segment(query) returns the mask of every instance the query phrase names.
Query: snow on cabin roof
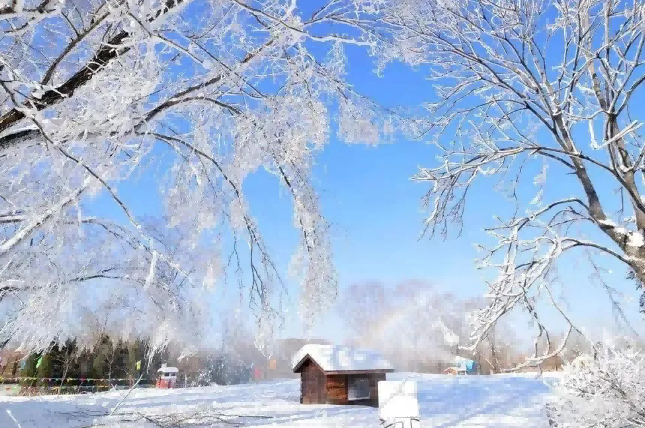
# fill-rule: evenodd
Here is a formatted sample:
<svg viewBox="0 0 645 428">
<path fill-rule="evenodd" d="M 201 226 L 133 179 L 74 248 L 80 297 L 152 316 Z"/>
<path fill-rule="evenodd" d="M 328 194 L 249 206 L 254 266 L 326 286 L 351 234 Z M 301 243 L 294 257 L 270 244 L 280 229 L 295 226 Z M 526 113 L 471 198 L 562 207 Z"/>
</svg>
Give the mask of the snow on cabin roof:
<svg viewBox="0 0 645 428">
<path fill-rule="evenodd" d="M 307 355 L 317 363 L 323 371 L 327 372 L 346 371 L 367 371 L 386 370 L 390 371 L 394 370 L 392 365 L 379 354 L 373 351 L 357 349 L 345 346 L 307 344 L 300 349 L 295 355 L 292 360 L 292 370 L 297 370 L 300 364 Z"/>
<path fill-rule="evenodd" d="M 176 373 L 179 371 L 178 368 L 174 367 L 170 367 L 166 366 L 167 367 L 163 367 L 159 368 L 157 372 L 161 372 Z"/>
</svg>

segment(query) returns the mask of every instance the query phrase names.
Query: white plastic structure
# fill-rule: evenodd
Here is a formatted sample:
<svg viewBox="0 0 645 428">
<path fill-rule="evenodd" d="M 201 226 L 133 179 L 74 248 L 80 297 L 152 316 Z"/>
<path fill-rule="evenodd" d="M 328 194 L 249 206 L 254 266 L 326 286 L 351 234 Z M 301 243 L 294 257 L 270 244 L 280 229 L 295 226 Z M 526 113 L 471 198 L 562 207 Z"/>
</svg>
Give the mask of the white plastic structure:
<svg viewBox="0 0 645 428">
<path fill-rule="evenodd" d="M 167 366 L 166 364 L 162 364 L 162 365 L 157 372 L 159 375 L 157 382 L 157 388 L 172 388 L 176 387 L 178 371 L 178 368 L 174 367 Z"/>
<path fill-rule="evenodd" d="M 417 383 L 414 381 L 379 381 L 378 385 L 379 409 L 379 417 L 382 422 L 382 426 L 394 428 L 420 428 L 420 420 L 419 407 L 417 393 Z"/>
</svg>

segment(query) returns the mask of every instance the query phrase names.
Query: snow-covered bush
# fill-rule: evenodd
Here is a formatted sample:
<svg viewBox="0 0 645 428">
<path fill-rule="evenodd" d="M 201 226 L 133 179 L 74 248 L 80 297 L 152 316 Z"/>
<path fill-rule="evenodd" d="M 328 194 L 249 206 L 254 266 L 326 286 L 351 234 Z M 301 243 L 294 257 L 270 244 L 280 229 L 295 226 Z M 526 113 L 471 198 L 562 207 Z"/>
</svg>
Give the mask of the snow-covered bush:
<svg viewBox="0 0 645 428">
<path fill-rule="evenodd" d="M 587 355 L 581 356 L 565 367 L 563 376 L 555 388 L 555 399 L 548 406 L 549 418 L 553 427 L 645 427 L 645 355 L 639 350 L 630 347 L 625 349 L 609 348 L 596 353 L 595 357 Z"/>
</svg>

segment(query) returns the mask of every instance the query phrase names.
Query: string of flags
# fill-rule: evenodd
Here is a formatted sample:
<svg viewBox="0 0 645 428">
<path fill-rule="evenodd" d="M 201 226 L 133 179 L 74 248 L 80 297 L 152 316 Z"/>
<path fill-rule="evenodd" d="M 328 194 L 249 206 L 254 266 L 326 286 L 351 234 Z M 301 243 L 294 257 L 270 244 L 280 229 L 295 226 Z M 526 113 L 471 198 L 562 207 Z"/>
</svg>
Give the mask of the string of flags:
<svg viewBox="0 0 645 428">
<path fill-rule="evenodd" d="M 109 385 L 93 385 L 95 386 L 89 385 L 53 385 L 51 386 L 38 387 L 36 388 L 47 390 L 54 390 L 54 391 L 59 389 L 64 390 L 84 390 L 88 389 L 95 390 L 108 390 L 112 387 Z M 7 386 L 6 389 L 9 390 L 13 388 L 20 388 L 19 384 L 12 386 Z"/>
<path fill-rule="evenodd" d="M 40 367 L 43 357 L 42 355 L 37 361 L 36 366 L 36 368 Z M 141 360 L 138 360 L 136 363 L 136 368 L 138 371 L 141 367 Z M 20 366 L 22 368 L 24 368 L 26 365 L 26 360 L 22 360 Z M 0 357 L 0 366 L 2 366 L 2 362 L 3 360 L 1 356 Z"/>
<path fill-rule="evenodd" d="M 5 382 L 19 382 L 25 380 L 32 380 L 55 381 L 62 381 L 64 380 L 68 382 L 75 381 L 89 382 L 108 381 L 127 381 L 136 379 L 132 377 L 130 378 L 73 378 L 55 378 L 33 377 L 18 377 L 6 378 L 0 377 L 0 383 Z M 147 378 L 142 378 L 143 381 Z"/>
</svg>

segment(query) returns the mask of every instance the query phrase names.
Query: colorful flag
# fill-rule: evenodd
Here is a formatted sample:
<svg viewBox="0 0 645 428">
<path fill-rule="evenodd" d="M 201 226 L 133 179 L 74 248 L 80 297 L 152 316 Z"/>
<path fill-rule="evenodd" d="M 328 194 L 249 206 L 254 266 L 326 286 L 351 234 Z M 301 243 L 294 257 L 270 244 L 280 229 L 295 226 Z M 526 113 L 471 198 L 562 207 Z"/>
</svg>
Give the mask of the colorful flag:
<svg viewBox="0 0 645 428">
<path fill-rule="evenodd" d="M 42 357 L 43 359 L 42 355 L 38 360 L 36 364 L 36 368 L 39 368 L 42 362 Z"/>
<path fill-rule="evenodd" d="M 136 370 L 140 370 L 141 368 L 141 360 L 140 360 L 136 362 Z"/>
</svg>

